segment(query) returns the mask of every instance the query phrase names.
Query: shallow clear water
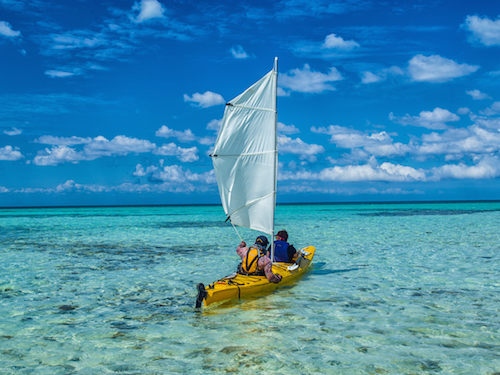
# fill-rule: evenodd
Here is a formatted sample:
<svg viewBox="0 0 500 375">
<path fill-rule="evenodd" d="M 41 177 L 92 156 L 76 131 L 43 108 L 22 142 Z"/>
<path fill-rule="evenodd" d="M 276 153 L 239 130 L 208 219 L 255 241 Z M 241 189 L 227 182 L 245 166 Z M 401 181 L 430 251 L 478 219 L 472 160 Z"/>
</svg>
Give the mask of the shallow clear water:
<svg viewBox="0 0 500 375">
<path fill-rule="evenodd" d="M 239 241 L 230 225 L 225 224 L 220 206 L 27 209 L 0 209 L 0 373 L 5 374 L 170 374 L 175 373 L 308 374 L 315 373 L 338 374 L 492 374 L 500 371 L 500 203 L 412 204 L 304 205 L 277 206 L 276 229 L 286 228 L 296 248 L 310 244 L 317 247 L 314 267 L 299 282 L 259 298 L 233 303 L 200 312 L 193 309 L 196 283 L 208 283 L 233 272 L 239 259 L 234 250 Z M 242 229 L 245 238 L 250 241 L 256 234 Z"/>
</svg>

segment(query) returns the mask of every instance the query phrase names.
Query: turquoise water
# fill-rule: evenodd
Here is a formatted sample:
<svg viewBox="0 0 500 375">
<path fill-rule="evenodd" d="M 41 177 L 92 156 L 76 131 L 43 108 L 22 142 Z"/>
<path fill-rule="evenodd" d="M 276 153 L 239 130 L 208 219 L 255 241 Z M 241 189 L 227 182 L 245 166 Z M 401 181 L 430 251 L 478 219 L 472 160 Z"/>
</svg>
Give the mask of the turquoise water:
<svg viewBox="0 0 500 375">
<path fill-rule="evenodd" d="M 276 227 L 287 229 L 296 248 L 311 244 L 317 247 L 314 267 L 297 283 L 260 298 L 233 303 L 200 312 L 193 309 L 197 282 L 208 283 L 233 272 L 239 259 L 234 250 L 239 241 L 232 228 L 226 224 L 220 206 L 26 209 L 0 209 L 0 374 L 200 374 L 223 373 L 260 374 L 492 374 L 500 372 L 500 203 L 428 203 L 422 204 L 289 205 L 277 207 Z M 244 237 L 251 240 L 256 234 L 243 230 Z"/>
</svg>

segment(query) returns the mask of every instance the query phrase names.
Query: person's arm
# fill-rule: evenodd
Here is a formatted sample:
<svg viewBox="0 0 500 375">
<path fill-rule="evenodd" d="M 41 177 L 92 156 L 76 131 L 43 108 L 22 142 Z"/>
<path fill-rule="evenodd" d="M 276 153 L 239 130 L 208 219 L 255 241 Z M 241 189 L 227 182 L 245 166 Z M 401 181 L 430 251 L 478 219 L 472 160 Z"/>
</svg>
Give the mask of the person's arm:
<svg viewBox="0 0 500 375">
<path fill-rule="evenodd" d="M 259 258 L 258 263 L 259 267 L 263 269 L 266 277 L 269 282 L 274 283 L 278 283 L 282 280 L 282 276 L 278 274 L 274 274 L 272 270 L 272 264 L 270 258 L 266 256 Z"/>
<path fill-rule="evenodd" d="M 288 260 L 293 261 L 293 259 L 295 256 L 295 255 L 297 252 L 294 246 L 293 245 L 289 245 L 287 249 Z"/>
<path fill-rule="evenodd" d="M 248 250 L 247 246 L 246 248 L 246 244 L 243 240 L 238 246 L 236 249 L 237 254 L 243 259 L 245 257 L 246 253 Z"/>
</svg>

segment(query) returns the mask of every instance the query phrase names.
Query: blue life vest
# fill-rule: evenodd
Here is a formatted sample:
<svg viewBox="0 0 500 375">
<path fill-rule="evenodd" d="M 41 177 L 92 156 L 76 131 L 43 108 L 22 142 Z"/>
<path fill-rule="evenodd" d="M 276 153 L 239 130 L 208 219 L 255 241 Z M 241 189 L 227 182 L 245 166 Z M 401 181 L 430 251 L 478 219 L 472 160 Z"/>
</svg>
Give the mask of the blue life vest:
<svg viewBox="0 0 500 375">
<path fill-rule="evenodd" d="M 275 246 L 274 259 L 275 262 L 284 262 L 288 263 L 292 261 L 288 258 L 288 251 L 289 243 L 285 241 L 281 240 L 275 240 L 274 242 Z"/>
</svg>

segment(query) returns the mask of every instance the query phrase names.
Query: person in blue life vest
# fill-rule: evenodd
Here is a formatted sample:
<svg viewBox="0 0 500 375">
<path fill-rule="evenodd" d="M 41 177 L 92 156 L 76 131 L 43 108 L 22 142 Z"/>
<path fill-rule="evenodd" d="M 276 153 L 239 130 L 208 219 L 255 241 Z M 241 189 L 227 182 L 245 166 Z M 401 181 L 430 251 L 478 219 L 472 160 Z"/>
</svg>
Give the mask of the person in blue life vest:
<svg viewBox="0 0 500 375">
<path fill-rule="evenodd" d="M 274 260 L 276 262 L 293 263 L 298 256 L 297 252 L 293 245 L 291 245 L 287 242 L 288 238 L 288 234 L 286 230 L 280 230 L 275 237 L 277 238 L 274 242 L 275 245 Z"/>
</svg>

